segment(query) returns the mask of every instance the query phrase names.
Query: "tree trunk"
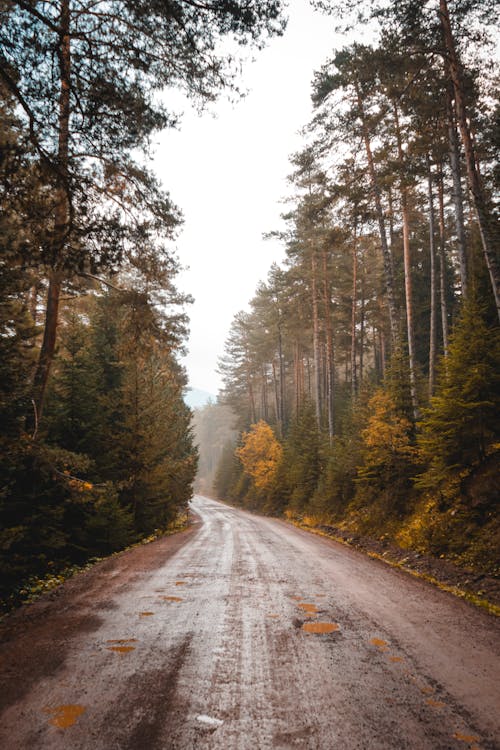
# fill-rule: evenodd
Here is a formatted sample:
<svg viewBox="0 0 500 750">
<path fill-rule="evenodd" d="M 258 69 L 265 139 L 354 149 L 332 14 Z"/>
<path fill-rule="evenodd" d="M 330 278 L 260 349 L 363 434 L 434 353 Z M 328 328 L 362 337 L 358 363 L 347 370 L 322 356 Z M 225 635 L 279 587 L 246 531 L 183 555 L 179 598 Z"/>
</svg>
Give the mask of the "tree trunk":
<svg viewBox="0 0 500 750">
<path fill-rule="evenodd" d="M 403 248 L 405 292 L 408 350 L 410 379 L 410 387 L 413 415 L 416 421 L 419 416 L 418 399 L 416 377 L 416 359 L 413 314 L 413 300 L 411 266 L 411 255 L 408 198 L 408 191 L 405 174 L 406 167 L 402 144 L 398 110 L 395 104 L 394 111 L 397 142 L 399 164 L 401 172 L 400 181 L 402 222 L 403 226 Z"/>
<path fill-rule="evenodd" d="M 279 319 L 278 326 L 278 347 L 279 369 L 279 394 L 280 412 L 279 416 L 280 434 L 283 436 L 286 425 L 286 407 L 285 384 L 285 366 L 283 354 L 282 343 L 281 323 Z"/>
<path fill-rule="evenodd" d="M 266 366 L 262 364 L 261 377 L 261 406 L 262 418 L 267 422 L 269 421 L 268 414 L 268 399 L 267 386 L 268 388 L 267 377 Z"/>
<path fill-rule="evenodd" d="M 364 271 L 362 266 L 361 279 L 361 297 L 360 320 L 359 350 L 359 376 L 358 378 L 359 384 L 362 384 L 364 375 L 364 355 L 365 323 L 365 284 Z"/>
<path fill-rule="evenodd" d="M 442 169 L 440 165 L 438 176 L 438 194 L 439 216 L 439 270 L 441 322 L 442 326 L 443 352 L 444 356 L 447 357 L 448 351 L 448 317 L 446 293 L 446 265 L 445 240 L 444 194 Z"/>
<path fill-rule="evenodd" d="M 300 344 L 296 340 L 294 350 L 294 373 L 295 395 L 295 412 L 296 416 L 299 413 L 301 404 L 301 394 L 302 390 L 301 388 L 303 380 L 301 370 Z"/>
<path fill-rule="evenodd" d="M 446 62 L 446 71 L 453 85 L 458 123 L 464 148 L 468 180 L 479 225 L 484 257 L 488 269 L 499 320 L 500 320 L 500 266 L 497 259 L 497 248 L 499 232 L 496 220 L 489 209 L 479 172 L 477 168 L 476 156 L 466 111 L 463 79 L 461 66 L 456 49 L 451 25 L 447 0 L 440 0 L 439 7 L 439 16 L 444 39 Z"/>
<path fill-rule="evenodd" d="M 57 164 L 58 168 L 57 180 L 59 185 L 57 191 L 58 198 L 54 218 L 54 243 L 53 266 L 49 276 L 49 281 L 43 338 L 33 382 L 33 392 L 32 399 L 34 413 L 27 418 L 27 429 L 35 435 L 42 416 L 47 385 L 55 350 L 57 335 L 59 304 L 63 278 L 61 271 L 64 250 L 69 229 L 70 217 L 70 209 L 68 193 L 69 133 L 70 105 L 70 83 L 71 63 L 70 32 L 70 13 L 69 0 L 61 0 L 59 61 L 60 73 L 58 150 Z"/>
<path fill-rule="evenodd" d="M 276 365 L 273 357 L 272 366 L 273 388 L 277 429 L 278 438 L 283 436 L 282 431 L 281 425 L 280 408 L 279 388 L 278 379 L 276 373 Z"/>
<path fill-rule="evenodd" d="M 253 388 L 251 378 L 252 377 L 248 376 L 247 381 L 247 387 L 249 406 L 250 415 L 250 419 L 251 423 L 257 423 L 256 414 L 256 409 Z"/>
<path fill-rule="evenodd" d="M 323 298 L 325 322 L 326 352 L 326 397 L 329 439 L 332 441 L 334 432 L 334 390 L 335 386 L 334 381 L 335 376 L 334 367 L 334 354 L 333 331 L 331 316 L 331 293 L 328 275 L 327 252 L 323 246 L 322 256 L 323 266 Z"/>
<path fill-rule="evenodd" d="M 321 377 L 320 354 L 319 329 L 318 294 L 317 293 L 317 262 L 316 251 L 313 246 L 311 249 L 311 296 L 313 319 L 313 348 L 314 370 L 314 378 L 313 383 L 316 419 L 319 430 L 321 426 Z"/>
<path fill-rule="evenodd" d="M 450 162 L 453 184 L 453 190 L 452 194 L 454 203 L 456 230 L 457 234 L 459 263 L 462 297 L 466 298 L 468 291 L 468 271 L 466 241 L 463 208 L 463 197 L 460 164 L 460 154 L 456 127 L 454 105 L 449 85 L 447 91 L 448 129 Z"/>
<path fill-rule="evenodd" d="M 385 284 L 389 313 L 391 336 L 393 346 L 396 345 L 399 339 L 399 324 L 393 278 L 391 253 L 387 241 L 385 226 L 384 215 L 381 198 L 381 193 L 375 169 L 368 129 L 366 122 L 361 94 L 358 83 L 355 81 L 355 86 L 359 113 L 362 123 L 363 136 L 368 165 L 369 173 L 378 222 L 383 262 Z"/>
<path fill-rule="evenodd" d="M 354 231 L 352 253 L 352 290 L 351 313 L 351 388 L 353 399 L 357 394 L 357 379 L 356 356 L 356 334 L 357 312 L 357 271 L 358 267 L 357 248 L 357 228 L 355 222 L 354 227 Z"/>
<path fill-rule="evenodd" d="M 433 397 L 435 384 L 435 370 L 437 347 L 437 337 L 436 280 L 436 263 L 435 240 L 435 221 L 433 191 L 432 176 L 432 170 L 429 155 L 427 155 L 428 185 L 429 234 L 430 276 L 430 312 L 429 335 L 429 375 L 428 386 L 429 398 Z"/>
</svg>

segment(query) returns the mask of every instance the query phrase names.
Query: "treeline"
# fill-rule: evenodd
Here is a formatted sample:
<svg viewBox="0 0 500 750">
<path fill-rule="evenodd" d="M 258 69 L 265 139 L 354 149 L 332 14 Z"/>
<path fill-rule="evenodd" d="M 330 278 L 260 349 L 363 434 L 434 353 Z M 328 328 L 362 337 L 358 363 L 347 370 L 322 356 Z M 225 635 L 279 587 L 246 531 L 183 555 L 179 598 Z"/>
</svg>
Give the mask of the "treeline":
<svg viewBox="0 0 500 750">
<path fill-rule="evenodd" d="M 166 527 L 191 495 L 197 455 L 192 438 L 189 411 L 184 404 L 185 375 L 178 362 L 186 335 L 185 302 L 174 286 L 178 267 L 171 247 L 183 217 L 148 165 L 154 133 L 177 124 L 178 115 L 167 107 L 169 89 L 181 90 L 201 107 L 225 90 L 237 93 L 238 55 L 222 53 L 221 38 L 230 46 L 258 45 L 284 29 L 280 2 L 224 2 L 202 6 L 188 2 L 37 0 L 32 2 L 0 1 L 0 526 L 1 595 L 13 600 L 29 579 L 114 551 Z"/>
<path fill-rule="evenodd" d="M 272 266 L 267 282 L 260 284 L 248 310 L 235 316 L 220 366 L 224 381 L 223 400 L 237 412 L 240 436 L 236 451 L 228 447 L 219 465 L 215 486 L 219 496 L 265 512 L 291 514 L 377 536 L 388 536 L 400 544 L 494 568 L 499 559 L 500 539 L 496 477 L 500 463 L 499 219 L 498 78 L 488 61 L 488 25 L 494 19 L 494 3 L 441 3 L 357 3 L 367 22 L 378 29 L 377 45 L 354 44 L 336 52 L 315 75 L 312 90 L 315 115 L 304 131 L 304 149 L 292 157 L 290 209 L 285 216 L 287 230 L 278 234 L 287 249 L 284 267 Z M 330 12 L 336 3 L 317 3 Z"/>
</svg>

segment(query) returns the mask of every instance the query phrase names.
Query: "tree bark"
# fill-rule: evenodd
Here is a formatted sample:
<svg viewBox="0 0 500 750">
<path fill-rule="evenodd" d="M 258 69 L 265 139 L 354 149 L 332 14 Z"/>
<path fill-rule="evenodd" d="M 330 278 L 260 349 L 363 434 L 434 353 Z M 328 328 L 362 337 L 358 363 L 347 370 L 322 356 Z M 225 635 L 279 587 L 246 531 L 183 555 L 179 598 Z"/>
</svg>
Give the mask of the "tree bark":
<svg viewBox="0 0 500 750">
<path fill-rule="evenodd" d="M 273 388 L 277 429 L 278 438 L 283 436 L 282 431 L 281 424 L 279 396 L 279 387 L 278 378 L 276 372 L 276 365 L 275 360 L 273 357 L 272 366 Z"/>
<path fill-rule="evenodd" d="M 325 322 L 326 352 L 326 398 L 328 425 L 329 440 L 332 441 L 334 433 L 334 393 L 335 383 L 333 330 L 331 316 L 331 291 L 328 276 L 328 268 L 326 247 L 323 247 L 322 254 L 323 276 L 323 299 Z"/>
<path fill-rule="evenodd" d="M 447 0 L 440 0 L 439 7 L 439 16 L 444 40 L 445 52 L 446 72 L 452 82 L 458 123 L 464 148 L 468 180 L 479 225 L 484 257 L 488 271 L 497 309 L 497 314 L 500 321 L 500 267 L 497 257 L 498 238 L 500 234 L 496 221 L 489 208 L 477 165 L 476 155 L 466 112 L 463 77 L 451 25 Z"/>
<path fill-rule="evenodd" d="M 429 233 L 430 278 L 430 312 L 429 335 L 429 371 L 428 388 L 429 398 L 433 397 L 435 384 L 435 369 L 437 349 L 437 320 L 436 297 L 436 263 L 435 240 L 435 219 L 433 189 L 432 175 L 432 171 L 429 154 L 427 156 L 428 186 Z"/>
<path fill-rule="evenodd" d="M 314 376 L 313 383 L 316 419 L 319 430 L 321 426 L 321 377 L 320 354 L 319 327 L 318 295 L 317 292 L 317 257 L 314 245 L 311 249 L 311 296 L 313 319 L 313 347 L 314 369 Z"/>
<path fill-rule="evenodd" d="M 352 253 L 352 291 L 351 314 L 351 390 L 354 399 L 357 394 L 357 380 L 356 334 L 357 312 L 357 272 L 358 268 L 357 247 L 357 228 L 355 222 L 354 227 L 354 231 Z"/>
<path fill-rule="evenodd" d="M 403 248 L 404 270 L 407 331 L 410 380 L 410 387 L 413 415 L 416 421 L 419 415 L 418 399 L 416 377 L 416 359 L 413 314 L 413 300 L 411 266 L 410 230 L 409 225 L 408 190 L 405 174 L 406 166 L 402 144 L 402 140 L 397 106 L 394 104 L 394 112 L 400 175 L 401 207 L 403 230 Z"/>
<path fill-rule="evenodd" d="M 295 412 L 296 416 L 299 413 L 301 404 L 301 372 L 300 345 L 296 340 L 294 350 L 294 374 L 295 396 Z"/>
<path fill-rule="evenodd" d="M 247 376 L 247 388 L 249 407 L 250 415 L 250 419 L 251 423 L 257 423 L 256 414 L 256 410 L 255 401 L 252 383 L 251 376 Z"/>
<path fill-rule="evenodd" d="M 446 358 L 448 354 L 448 315 L 446 293 L 447 289 L 446 280 L 446 264 L 445 241 L 444 195 L 442 169 L 440 165 L 438 176 L 438 194 L 439 216 L 439 270 L 440 302 L 443 346 L 443 353 Z"/>
<path fill-rule="evenodd" d="M 454 206 L 456 228 L 458 245 L 459 267 L 462 294 L 463 298 L 467 298 L 468 288 L 468 270 L 466 240 L 463 207 L 463 197 L 460 164 L 460 155 L 455 118 L 455 112 L 450 88 L 448 85 L 447 93 L 448 127 L 449 149 L 450 163 L 452 175 L 453 189 L 452 193 Z"/>
<path fill-rule="evenodd" d="M 279 369 L 279 394 L 280 412 L 279 416 L 280 434 L 283 436 L 286 425 L 286 406 L 285 383 L 285 366 L 283 354 L 281 323 L 281 317 L 278 319 L 278 347 Z M 281 316 L 281 311 L 279 314 Z"/>
<path fill-rule="evenodd" d="M 269 421 L 268 414 L 268 395 L 267 388 L 268 388 L 266 367 L 263 363 L 261 371 L 261 406 L 262 418 L 267 422 Z"/>
<path fill-rule="evenodd" d="M 359 366 L 358 385 L 363 384 L 364 370 L 364 355 L 365 323 L 365 282 L 363 266 L 362 265 L 361 274 L 361 296 L 360 319 L 359 351 Z"/>
<path fill-rule="evenodd" d="M 58 198 L 54 218 L 54 241 L 53 266 L 49 276 L 49 280 L 43 337 L 33 381 L 33 393 L 32 397 L 34 413 L 27 418 L 27 428 L 29 432 L 38 425 L 42 417 L 47 385 L 56 345 L 59 307 L 63 276 L 61 270 L 63 263 L 63 255 L 69 229 L 70 211 L 68 192 L 69 140 L 71 57 L 70 36 L 70 11 L 69 0 L 61 0 L 59 54 L 60 75 L 58 148 L 57 165 L 58 171 L 57 178 L 59 185 L 57 191 Z"/>
</svg>

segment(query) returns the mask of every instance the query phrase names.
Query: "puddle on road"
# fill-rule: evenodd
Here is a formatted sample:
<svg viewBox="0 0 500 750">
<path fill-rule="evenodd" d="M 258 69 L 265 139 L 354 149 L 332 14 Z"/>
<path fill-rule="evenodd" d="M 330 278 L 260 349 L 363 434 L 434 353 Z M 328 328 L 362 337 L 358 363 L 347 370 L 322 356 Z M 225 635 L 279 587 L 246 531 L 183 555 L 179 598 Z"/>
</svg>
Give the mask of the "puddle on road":
<svg viewBox="0 0 500 750">
<path fill-rule="evenodd" d="M 403 657 L 397 656 L 390 656 L 390 661 L 395 663 L 399 663 L 404 661 Z"/>
<path fill-rule="evenodd" d="M 114 644 L 120 644 L 120 645 L 138 642 L 136 638 L 130 638 L 128 639 L 109 639 L 105 642 L 107 643 Z"/>
<path fill-rule="evenodd" d="M 161 599 L 165 601 L 180 602 L 184 601 L 183 600 L 181 597 L 173 596 L 162 596 Z"/>
<path fill-rule="evenodd" d="M 436 700 L 432 698 L 428 698 L 426 701 L 426 704 L 434 708 L 441 708 L 445 706 L 445 703 L 441 701 Z"/>
<path fill-rule="evenodd" d="M 317 614 L 318 612 L 316 605 L 311 603 L 300 602 L 296 605 L 303 610 L 309 614 Z"/>
<path fill-rule="evenodd" d="M 176 581 L 175 584 L 177 586 L 185 585 L 187 582 L 183 580 L 178 580 L 180 581 Z"/>
<path fill-rule="evenodd" d="M 201 723 L 212 729 L 215 729 L 219 727 L 224 723 L 223 720 L 218 719 L 207 715 L 196 715 L 196 720 Z"/>
<path fill-rule="evenodd" d="M 65 704 L 54 707 L 46 707 L 42 710 L 48 714 L 52 715 L 52 717 L 49 721 L 50 724 L 59 728 L 64 729 L 73 725 L 76 721 L 86 710 L 84 706 L 77 704 Z"/>
<path fill-rule="evenodd" d="M 424 686 L 419 688 L 424 695 L 430 695 L 434 693 L 434 688 L 433 688 L 429 686 Z"/>
<path fill-rule="evenodd" d="M 154 612 L 148 611 L 144 611 L 146 612 L 141 612 L 138 614 L 142 617 L 154 616 Z"/>
<path fill-rule="evenodd" d="M 376 647 L 379 651 L 383 652 L 387 652 L 388 650 L 388 644 L 385 640 L 378 638 L 371 638 L 370 643 Z"/>
<path fill-rule="evenodd" d="M 453 735 L 453 738 L 466 743 L 475 743 L 479 742 L 479 738 L 476 736 L 463 734 L 459 732 L 455 732 Z"/>
<path fill-rule="evenodd" d="M 338 631 L 340 626 L 336 623 L 320 622 L 305 622 L 302 626 L 302 630 L 309 633 L 322 634 L 331 633 L 335 631 Z"/>
<path fill-rule="evenodd" d="M 135 650 L 135 646 L 108 646 L 107 649 L 115 652 L 122 653 L 122 654 L 131 652 L 131 651 Z"/>
</svg>

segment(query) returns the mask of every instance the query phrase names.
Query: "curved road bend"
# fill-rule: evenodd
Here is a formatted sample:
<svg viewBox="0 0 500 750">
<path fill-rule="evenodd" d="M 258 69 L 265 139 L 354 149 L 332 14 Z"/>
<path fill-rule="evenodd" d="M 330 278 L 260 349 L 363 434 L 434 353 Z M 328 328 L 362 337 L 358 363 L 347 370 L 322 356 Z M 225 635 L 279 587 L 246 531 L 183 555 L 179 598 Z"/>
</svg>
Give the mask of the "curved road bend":
<svg viewBox="0 0 500 750">
<path fill-rule="evenodd" d="M 85 630 L 64 643 L 65 659 L 55 658 L 63 632 L 53 632 L 54 665 L 27 682 L 17 700 L 5 709 L 0 720 L 0 748 L 16 750 L 143 750 L 207 748 L 262 750 L 266 748 L 319 748 L 323 750 L 451 750 L 500 748 L 500 621 L 427 584 L 356 551 L 274 520 L 254 516 L 197 495 L 191 504 L 201 521 L 182 547 L 159 567 L 147 570 L 98 605 Z M 111 575 L 120 576 L 120 556 Z M 12 640 L 3 647 L 7 662 Z"/>
</svg>

